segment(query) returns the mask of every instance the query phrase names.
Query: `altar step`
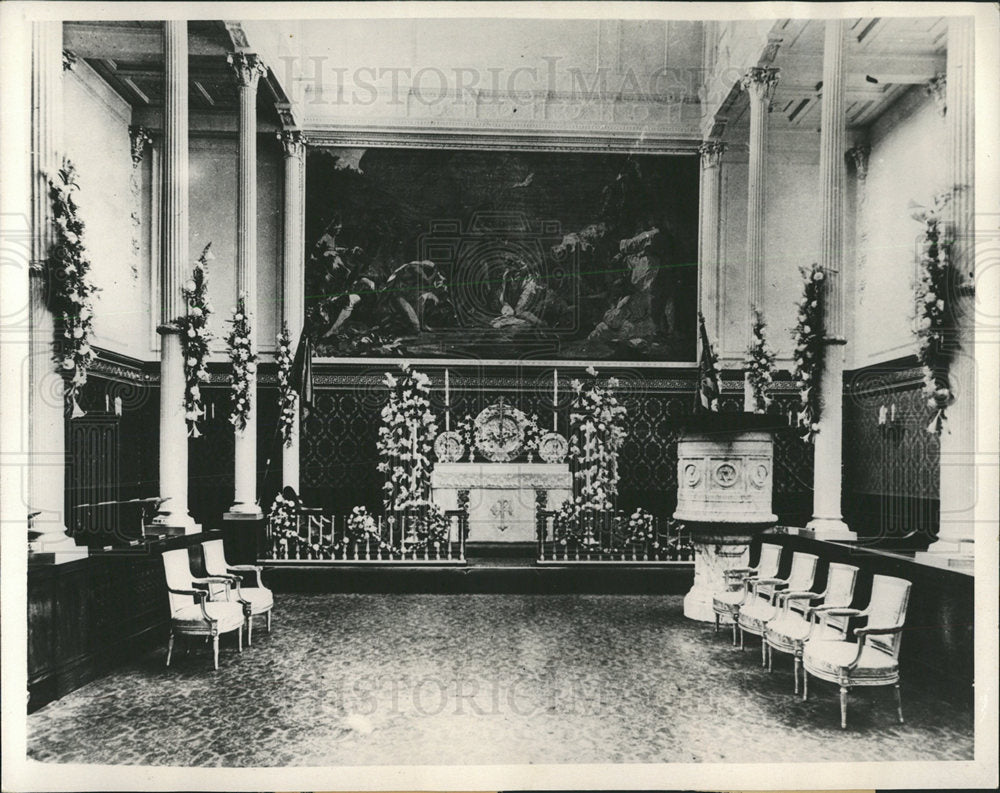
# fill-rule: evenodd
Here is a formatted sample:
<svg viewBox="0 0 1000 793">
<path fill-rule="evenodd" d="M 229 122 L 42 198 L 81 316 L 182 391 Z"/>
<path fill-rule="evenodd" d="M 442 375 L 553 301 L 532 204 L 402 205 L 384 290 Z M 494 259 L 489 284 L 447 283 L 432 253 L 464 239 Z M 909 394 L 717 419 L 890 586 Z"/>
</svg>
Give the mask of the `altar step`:
<svg viewBox="0 0 1000 793">
<path fill-rule="evenodd" d="M 390 565 L 314 564 L 300 562 L 294 565 L 263 562 L 265 584 L 277 592 L 393 593 L 471 593 L 552 594 L 582 593 L 605 594 L 684 594 L 693 584 L 693 562 L 675 562 L 660 564 L 625 563 L 553 564 L 537 565 L 532 552 L 532 559 L 508 555 L 470 556 L 466 565 L 453 567 L 394 564 Z"/>
</svg>

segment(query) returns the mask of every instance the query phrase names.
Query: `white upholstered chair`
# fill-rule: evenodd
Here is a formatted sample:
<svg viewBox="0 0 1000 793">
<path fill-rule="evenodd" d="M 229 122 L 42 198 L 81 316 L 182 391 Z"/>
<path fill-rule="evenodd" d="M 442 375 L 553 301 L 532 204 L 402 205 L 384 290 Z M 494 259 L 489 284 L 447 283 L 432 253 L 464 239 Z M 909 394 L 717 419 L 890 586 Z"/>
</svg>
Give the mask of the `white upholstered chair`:
<svg viewBox="0 0 1000 793">
<path fill-rule="evenodd" d="M 852 630 L 857 641 L 852 641 L 848 632 L 842 638 L 831 638 L 822 634 L 811 637 L 805 642 L 802 659 L 804 672 L 803 699 L 808 697 L 808 675 L 840 685 L 841 727 L 846 729 L 847 699 L 849 689 L 856 686 L 894 686 L 899 723 L 903 723 L 899 678 L 899 650 L 909 597 L 912 585 L 908 580 L 876 574 L 873 578 L 871 596 L 868 606 L 862 610 L 847 608 L 815 609 L 812 618 L 823 624 L 834 618 L 867 618 L 866 625 Z"/>
<path fill-rule="evenodd" d="M 175 636 L 190 636 L 211 638 L 213 645 L 214 668 L 218 669 L 220 635 L 234 631 L 238 633 L 238 647 L 242 653 L 242 632 L 244 621 L 244 608 L 241 603 L 229 598 L 231 582 L 227 579 L 213 578 L 196 579 L 190 571 L 188 550 L 184 548 L 163 552 L 162 559 L 168 591 L 171 619 L 166 661 L 166 666 L 170 665 Z M 207 590 L 196 588 L 195 583 L 221 587 L 223 596 L 210 601 Z"/>
<path fill-rule="evenodd" d="M 737 617 L 741 607 L 748 595 L 750 582 L 760 578 L 768 579 L 777 575 L 781 556 L 781 546 L 769 543 L 761 543 L 757 567 L 735 568 L 723 571 L 727 589 L 713 593 L 713 610 L 715 614 L 715 631 L 719 630 L 720 620 L 722 616 L 731 621 L 733 628 L 733 645 L 736 646 Z"/>
<path fill-rule="evenodd" d="M 819 625 L 808 618 L 815 609 L 811 604 L 821 600 L 820 609 L 848 608 L 852 601 L 859 568 L 843 563 L 829 563 L 825 590 L 821 592 L 814 592 L 794 590 L 778 593 L 777 601 L 780 605 L 779 614 L 765 624 L 764 640 L 767 645 L 769 672 L 772 667 L 773 651 L 790 654 L 794 657 L 794 693 L 799 694 L 799 671 L 805 641 L 813 634 L 824 635 L 828 638 L 842 638 L 846 632 L 848 617 L 831 617 L 819 630 Z"/>
<path fill-rule="evenodd" d="M 778 596 L 784 591 L 806 591 L 812 587 L 818 562 L 817 555 L 800 552 L 794 552 L 790 571 L 787 579 L 760 577 L 750 582 L 748 596 L 738 612 L 737 619 L 740 648 L 744 647 L 744 637 L 746 633 L 763 637 L 766 624 L 778 615 Z M 767 664 L 767 644 L 762 640 L 761 645 L 762 666 Z"/>
<path fill-rule="evenodd" d="M 202 545 L 205 569 L 209 576 L 227 579 L 238 584 L 238 597 L 249 605 L 247 617 L 247 635 L 248 645 L 252 645 L 253 617 L 264 615 L 266 620 L 266 631 L 270 632 L 272 611 L 274 602 L 272 591 L 263 585 L 261 577 L 262 567 L 254 565 L 231 565 L 226 560 L 223 539 L 206 541 Z M 240 574 L 253 574 L 254 578 L 252 582 L 248 582 L 241 578 Z"/>
</svg>

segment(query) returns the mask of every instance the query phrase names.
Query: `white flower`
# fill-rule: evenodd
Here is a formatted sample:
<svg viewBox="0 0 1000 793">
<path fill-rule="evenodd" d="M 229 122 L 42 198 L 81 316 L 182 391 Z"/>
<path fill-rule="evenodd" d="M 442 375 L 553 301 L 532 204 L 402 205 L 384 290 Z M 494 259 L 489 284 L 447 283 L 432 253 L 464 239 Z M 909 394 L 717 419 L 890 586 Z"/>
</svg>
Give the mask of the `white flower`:
<svg viewBox="0 0 1000 793">
<path fill-rule="evenodd" d="M 937 295 L 933 292 L 930 291 L 925 294 L 924 298 L 924 302 L 929 305 L 934 303 L 938 300 Z"/>
<path fill-rule="evenodd" d="M 597 377 L 597 370 L 592 366 L 588 366 L 585 371 L 589 375 L 593 377 Z"/>
<path fill-rule="evenodd" d="M 193 357 L 186 358 L 186 364 L 189 368 L 193 368 L 198 365 L 197 359 Z"/>
<path fill-rule="evenodd" d="M 188 292 L 193 292 L 196 290 L 197 286 L 193 279 L 190 279 L 185 282 L 184 289 Z"/>
<path fill-rule="evenodd" d="M 811 333 L 812 332 L 810 326 L 806 325 L 802 325 L 802 332 L 807 335 Z"/>
<path fill-rule="evenodd" d="M 818 270 L 814 271 L 812 277 L 814 281 L 820 281 L 824 279 L 824 274 L 822 270 L 816 269 Z"/>
<path fill-rule="evenodd" d="M 202 309 L 197 306 L 195 306 L 190 309 L 190 314 L 193 316 L 198 317 L 202 316 Z"/>
<path fill-rule="evenodd" d="M 201 396 L 199 387 L 197 385 L 192 387 L 191 387 L 189 392 L 192 399 L 196 400 L 200 400 Z"/>
<path fill-rule="evenodd" d="M 256 365 L 253 361 L 249 361 L 246 366 L 246 370 L 250 373 L 252 373 L 256 372 Z"/>
<path fill-rule="evenodd" d="M 71 370 L 75 368 L 75 363 L 72 357 L 63 358 L 62 367 L 67 370 Z"/>
<path fill-rule="evenodd" d="M 191 338 L 193 338 L 197 335 L 196 332 L 194 328 L 188 328 L 187 332 L 187 336 Z"/>
<path fill-rule="evenodd" d="M 938 299 L 936 305 L 937 310 L 939 311 L 943 311 L 945 307 L 945 303 L 942 299 Z"/>
</svg>

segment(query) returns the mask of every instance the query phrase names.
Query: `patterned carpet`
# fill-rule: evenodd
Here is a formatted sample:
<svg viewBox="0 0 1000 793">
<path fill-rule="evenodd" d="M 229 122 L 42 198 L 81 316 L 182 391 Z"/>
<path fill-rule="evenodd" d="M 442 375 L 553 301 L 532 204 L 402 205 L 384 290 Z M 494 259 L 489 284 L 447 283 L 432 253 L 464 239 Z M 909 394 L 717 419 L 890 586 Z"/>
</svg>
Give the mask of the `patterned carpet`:
<svg viewBox="0 0 1000 793">
<path fill-rule="evenodd" d="M 848 730 L 841 732 L 836 688 L 816 680 L 806 704 L 792 694 L 791 659 L 776 655 L 773 675 L 761 669 L 756 640 L 742 654 L 730 646 L 729 635 L 682 617 L 680 596 L 386 595 L 287 594 L 279 597 L 271 636 L 259 630 L 254 647 L 237 655 L 234 638 L 224 638 L 219 672 L 211 672 L 210 649 L 201 644 L 166 668 L 162 649 L 29 715 L 28 756 L 40 761 L 195 766 L 309 766 L 395 764 L 600 763 L 964 760 L 973 758 L 972 708 L 964 700 L 925 682 L 903 680 L 905 725 L 896 723 L 891 688 L 852 693 Z"/>
</svg>

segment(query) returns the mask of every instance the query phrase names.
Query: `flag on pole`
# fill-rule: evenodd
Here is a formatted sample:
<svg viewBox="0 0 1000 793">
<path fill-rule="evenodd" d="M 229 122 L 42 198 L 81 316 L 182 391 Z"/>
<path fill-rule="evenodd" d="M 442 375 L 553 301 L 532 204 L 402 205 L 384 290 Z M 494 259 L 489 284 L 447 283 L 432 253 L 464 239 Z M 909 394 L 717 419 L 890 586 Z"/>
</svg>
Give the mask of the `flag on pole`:
<svg viewBox="0 0 1000 793">
<path fill-rule="evenodd" d="M 699 387 L 695 402 L 695 412 L 701 412 L 705 411 L 718 412 L 720 388 L 719 382 L 718 359 L 709 341 L 703 315 L 699 312 L 701 351 L 699 367 Z"/>
<path fill-rule="evenodd" d="M 298 394 L 303 418 L 307 417 L 312 409 L 313 401 L 312 374 L 312 351 L 311 340 L 305 328 L 303 328 L 299 337 L 299 341 L 290 374 L 290 384 L 293 390 Z"/>
</svg>

